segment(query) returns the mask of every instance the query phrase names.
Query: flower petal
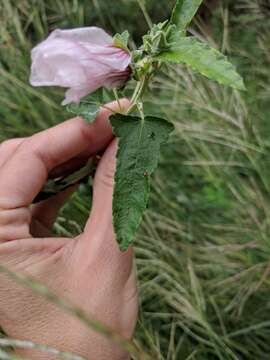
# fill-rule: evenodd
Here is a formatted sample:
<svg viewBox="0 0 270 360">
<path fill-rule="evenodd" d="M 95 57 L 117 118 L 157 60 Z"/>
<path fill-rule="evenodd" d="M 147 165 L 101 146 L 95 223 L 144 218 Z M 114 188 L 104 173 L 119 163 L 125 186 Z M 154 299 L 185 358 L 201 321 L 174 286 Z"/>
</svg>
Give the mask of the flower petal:
<svg viewBox="0 0 270 360">
<path fill-rule="evenodd" d="M 90 92 L 88 88 L 71 88 L 65 92 L 65 98 L 62 102 L 61 105 L 66 105 L 70 103 L 79 103 L 81 99 L 82 98 L 84 97 Z M 93 89 L 91 92 L 95 91 L 97 89 Z"/>
<path fill-rule="evenodd" d="M 113 43 L 113 38 L 104 31 L 104 30 L 97 27 L 86 27 L 84 28 L 80 28 L 64 30 L 58 29 L 54 30 L 50 35 L 48 39 L 62 39 L 69 40 L 77 42 L 90 43 L 94 45 L 99 45 L 103 46 L 108 45 L 112 45 Z"/>
<path fill-rule="evenodd" d="M 51 40 L 47 39 L 35 48 L 32 51 L 32 62 L 30 82 L 33 86 L 60 86 L 65 87 L 78 86 L 86 81 L 85 72 L 83 66 L 79 66 L 78 59 L 87 57 L 88 55 L 87 51 L 82 47 L 70 41 L 57 39 Z"/>
<path fill-rule="evenodd" d="M 130 77 L 131 73 L 131 69 L 129 68 L 128 67 L 125 71 L 117 72 L 110 74 L 110 76 L 106 78 L 106 81 L 104 82 L 104 86 L 110 89 L 115 88 L 121 87 Z"/>
<path fill-rule="evenodd" d="M 84 44 L 84 48 L 88 50 L 88 57 L 84 58 L 85 59 L 81 58 L 81 64 L 82 62 L 89 72 L 93 71 L 90 69 L 94 67 L 94 71 L 95 73 L 97 67 L 101 71 L 105 72 L 120 71 L 125 71 L 129 65 L 131 61 L 131 55 L 126 52 L 122 49 L 111 46 L 107 46 L 103 47 Z"/>
<path fill-rule="evenodd" d="M 120 86 L 130 77 L 130 70 L 129 65 L 131 61 L 131 55 L 124 50 L 113 45 L 112 39 L 104 30 L 94 27 L 69 30 L 56 30 L 44 41 L 32 50 L 32 62 L 30 82 L 33 86 L 57 86 L 69 88 L 66 93 L 66 97 L 63 104 L 67 104 L 71 102 L 79 102 L 81 98 L 103 86 L 110 88 Z"/>
</svg>

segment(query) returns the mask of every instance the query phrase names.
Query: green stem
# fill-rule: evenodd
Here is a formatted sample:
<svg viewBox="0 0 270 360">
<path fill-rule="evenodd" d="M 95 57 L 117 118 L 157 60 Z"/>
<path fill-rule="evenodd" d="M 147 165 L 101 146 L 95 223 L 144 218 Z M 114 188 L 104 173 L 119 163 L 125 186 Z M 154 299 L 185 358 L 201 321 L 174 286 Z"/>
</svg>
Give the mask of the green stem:
<svg viewBox="0 0 270 360">
<path fill-rule="evenodd" d="M 141 85 L 141 81 L 140 80 L 137 84 L 132 96 L 131 100 L 131 104 L 132 106 L 135 102 L 139 92 L 140 92 Z"/>
<path fill-rule="evenodd" d="M 153 27 L 153 24 L 151 19 L 149 15 L 145 6 L 144 0 L 137 0 L 138 4 L 142 11 L 146 21 L 150 29 Z"/>
<path fill-rule="evenodd" d="M 116 102 L 117 101 L 119 109 L 120 109 L 121 112 L 122 108 L 121 110 L 121 105 L 118 94 L 116 87 L 115 89 L 114 87 L 113 91 L 115 98 Z"/>
<path fill-rule="evenodd" d="M 144 115 L 143 104 L 140 100 L 136 105 L 141 117 L 142 122 L 144 122 Z"/>
<path fill-rule="evenodd" d="M 131 104 L 127 112 L 127 114 L 129 114 L 133 111 L 136 106 L 137 108 L 137 103 L 141 98 L 148 84 L 148 77 L 144 76 L 138 83 L 136 87 L 131 100 Z"/>
</svg>

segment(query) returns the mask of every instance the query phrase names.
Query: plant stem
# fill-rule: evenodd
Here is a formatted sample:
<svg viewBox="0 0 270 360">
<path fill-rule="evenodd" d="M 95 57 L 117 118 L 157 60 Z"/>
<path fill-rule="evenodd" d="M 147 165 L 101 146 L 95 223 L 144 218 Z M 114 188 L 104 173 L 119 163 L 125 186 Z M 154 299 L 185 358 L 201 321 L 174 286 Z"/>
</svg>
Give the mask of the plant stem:
<svg viewBox="0 0 270 360">
<path fill-rule="evenodd" d="M 120 100 L 119 102 L 119 98 L 118 93 L 116 88 L 114 88 L 113 91 L 115 98 L 116 102 L 117 101 L 119 109 L 120 109 L 120 112 L 122 110 Z"/>
<path fill-rule="evenodd" d="M 136 105 L 141 117 L 142 122 L 144 122 L 144 113 L 143 106 L 143 102 L 139 101 Z"/>
<path fill-rule="evenodd" d="M 131 101 L 131 104 L 127 112 L 127 114 L 131 113 L 137 105 L 138 100 L 141 98 L 148 84 L 148 77 L 144 76 L 143 76 L 141 80 L 138 82 L 133 94 Z"/>
<path fill-rule="evenodd" d="M 146 21 L 150 29 L 153 27 L 153 24 L 151 19 L 147 11 L 144 0 L 137 0 L 137 2 L 142 11 Z"/>
</svg>

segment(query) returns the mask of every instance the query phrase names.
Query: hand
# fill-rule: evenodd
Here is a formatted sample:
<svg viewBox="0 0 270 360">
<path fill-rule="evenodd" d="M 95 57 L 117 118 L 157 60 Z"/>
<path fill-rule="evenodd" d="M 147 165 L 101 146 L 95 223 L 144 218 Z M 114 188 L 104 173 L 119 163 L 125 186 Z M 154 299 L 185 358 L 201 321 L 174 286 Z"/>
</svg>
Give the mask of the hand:
<svg viewBox="0 0 270 360">
<path fill-rule="evenodd" d="M 12 139 L 0 145 L 0 263 L 12 270 L 32 276 L 57 294 L 83 309 L 90 317 L 100 321 L 127 339 L 132 337 L 137 318 L 137 304 L 136 281 L 132 263 L 133 255 L 131 247 L 126 253 L 120 253 L 115 239 L 112 221 L 112 200 L 116 145 L 108 122 L 109 110 L 102 109 L 95 122 L 89 125 L 79 118 L 72 119 L 52 128 L 25 139 Z M 22 287 L 2 274 L 0 278 L 0 325 L 9 337 L 42 343 L 95 360 L 117 360 L 128 359 L 126 352 L 95 332 L 86 328 L 81 322 L 28 289 Z M 30 207 L 31 203 L 43 186 L 49 175 L 63 172 L 76 166 L 85 159 L 108 147 L 99 163 L 94 181 L 93 204 L 91 213 L 83 233 L 74 239 L 50 237 L 50 232 L 58 212 L 71 191 L 69 190 L 39 204 Z M 35 359 L 55 359 L 43 353 L 18 349 L 18 354 Z M 122 106 L 128 107 L 128 100 L 122 100 Z M 110 108 L 117 109 L 117 104 L 111 103 Z"/>
</svg>

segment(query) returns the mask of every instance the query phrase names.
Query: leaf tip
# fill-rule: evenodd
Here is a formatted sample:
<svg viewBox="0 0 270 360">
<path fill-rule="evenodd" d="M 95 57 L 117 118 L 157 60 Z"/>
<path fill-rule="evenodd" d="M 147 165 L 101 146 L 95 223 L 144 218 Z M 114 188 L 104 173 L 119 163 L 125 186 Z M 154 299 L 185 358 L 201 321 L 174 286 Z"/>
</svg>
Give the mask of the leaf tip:
<svg viewBox="0 0 270 360">
<path fill-rule="evenodd" d="M 130 244 L 125 244 L 127 243 L 123 244 L 120 243 L 119 246 L 120 251 L 122 252 L 126 252 L 129 248 Z"/>
<path fill-rule="evenodd" d="M 241 79 L 238 84 L 238 90 L 245 91 L 247 91 L 247 88 L 245 84 L 243 79 L 241 77 Z"/>
</svg>

